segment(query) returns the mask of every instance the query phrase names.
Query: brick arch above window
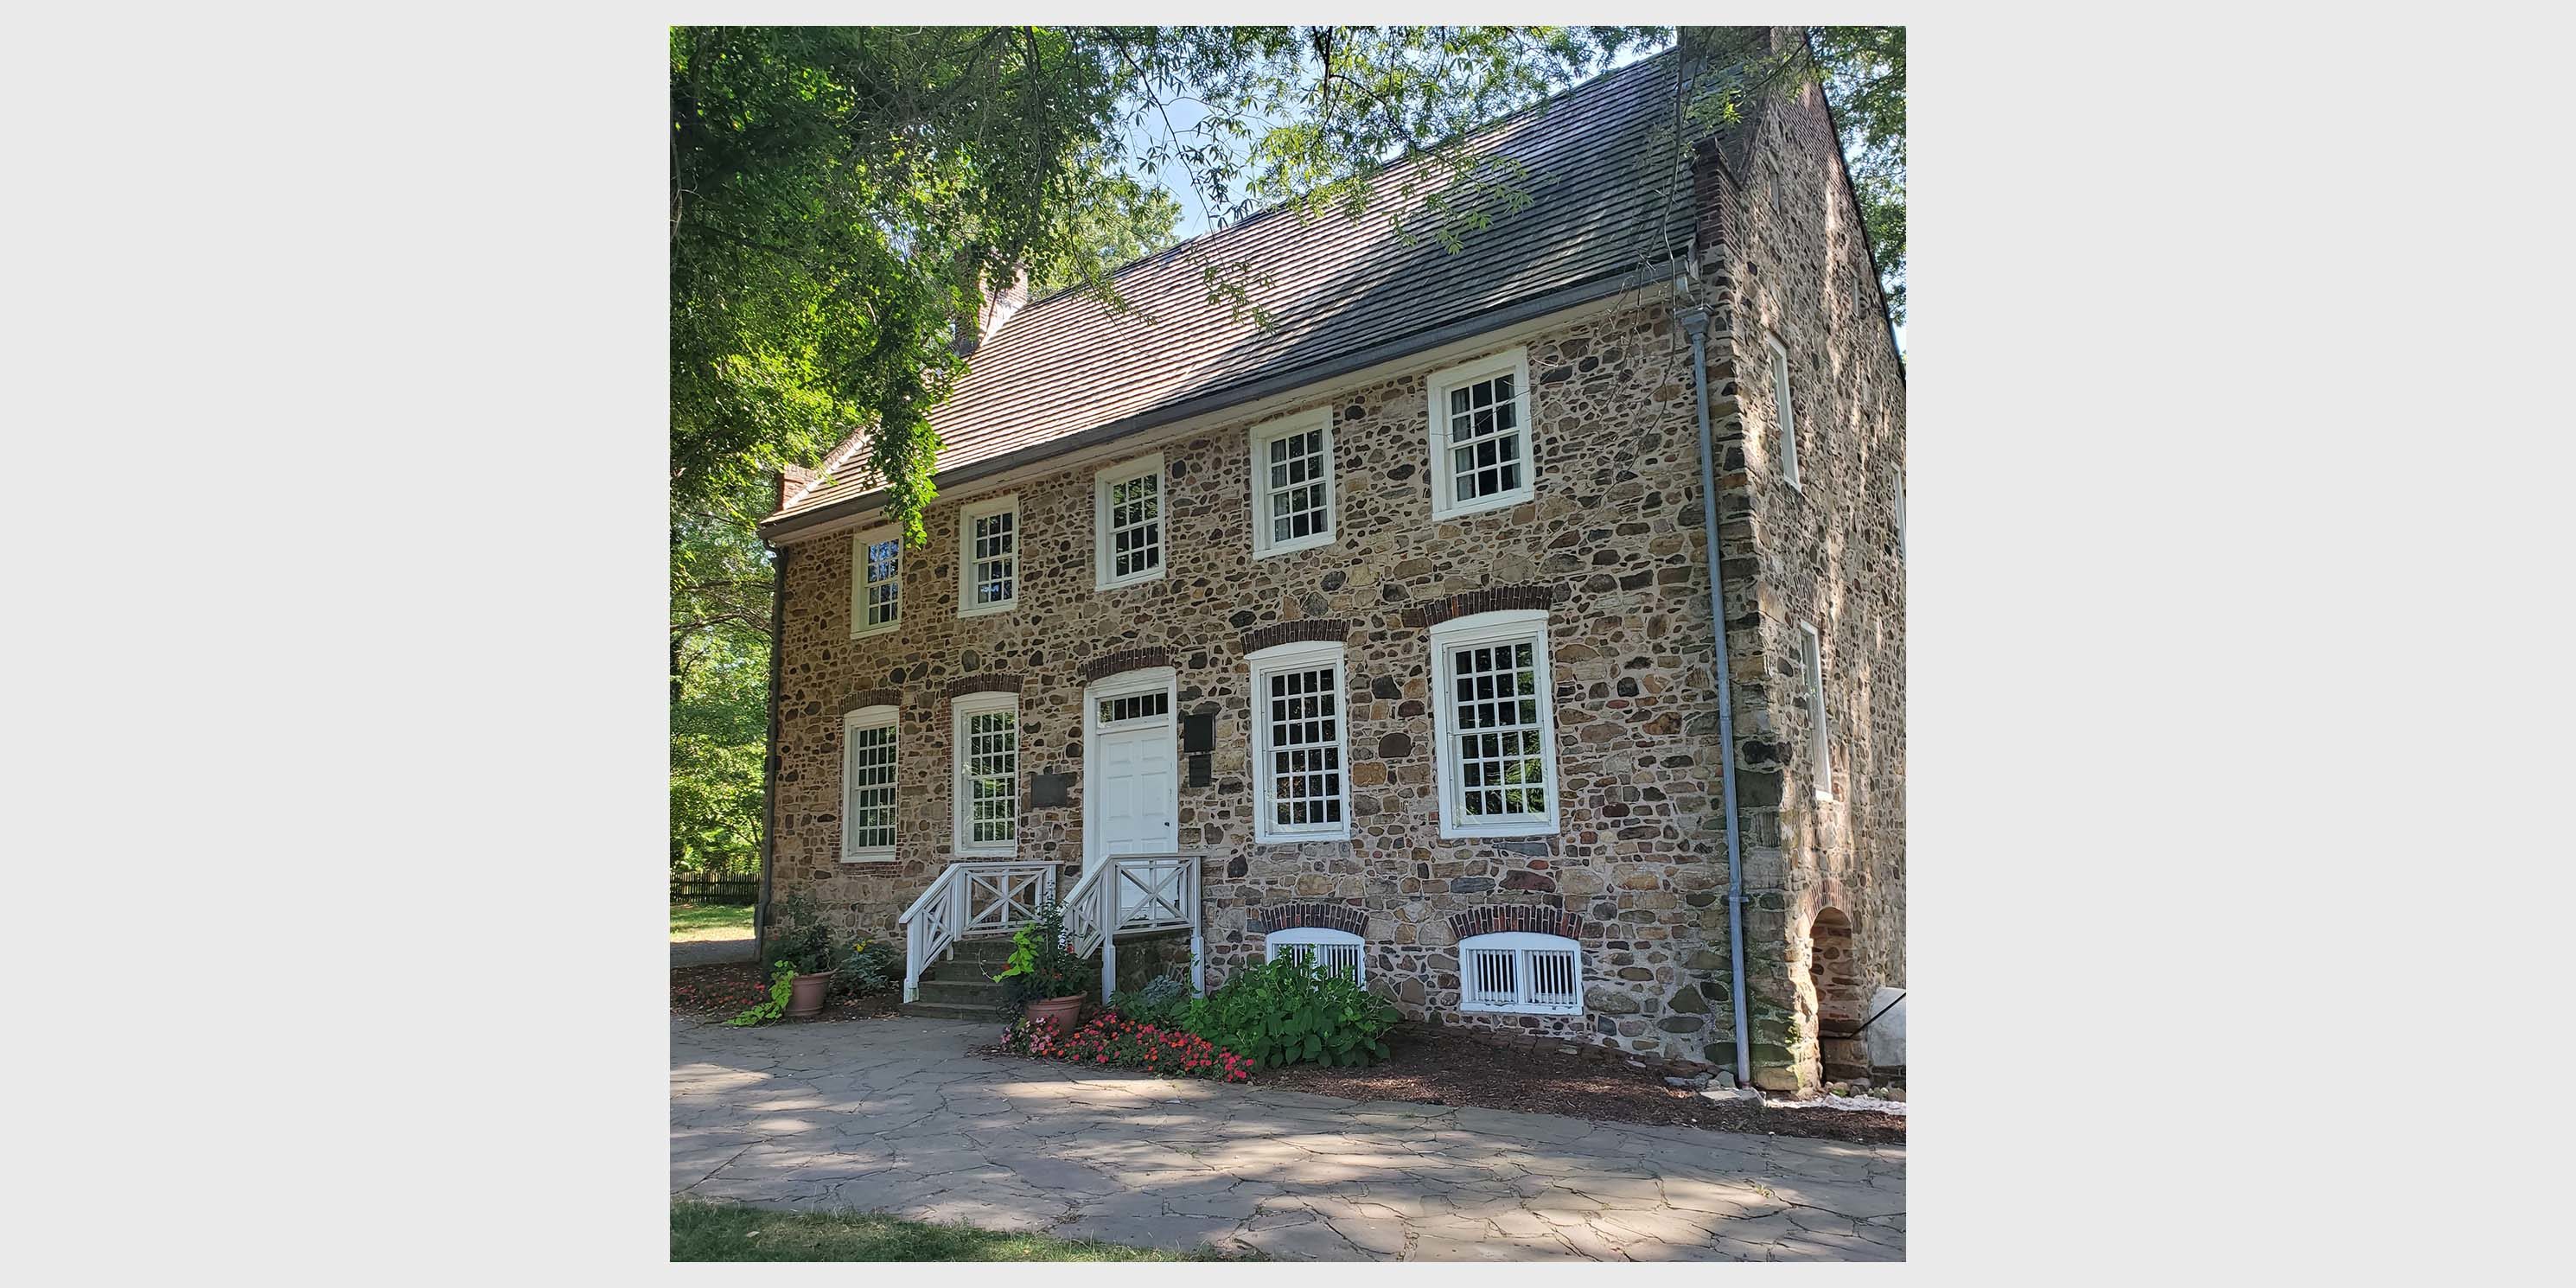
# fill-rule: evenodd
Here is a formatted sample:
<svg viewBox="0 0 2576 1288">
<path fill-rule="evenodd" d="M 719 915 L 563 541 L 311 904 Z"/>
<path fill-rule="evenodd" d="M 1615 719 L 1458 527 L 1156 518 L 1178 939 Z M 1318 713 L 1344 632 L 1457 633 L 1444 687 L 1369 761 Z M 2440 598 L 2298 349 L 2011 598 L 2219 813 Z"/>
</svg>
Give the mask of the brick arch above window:
<svg viewBox="0 0 2576 1288">
<path fill-rule="evenodd" d="M 1341 619 L 1319 619 L 1291 622 L 1282 622 L 1256 628 L 1243 637 L 1242 652 L 1247 655 L 1285 643 L 1308 642 L 1342 643 L 1348 640 L 1352 627 L 1349 621 Z"/>
<path fill-rule="evenodd" d="M 1547 609 L 1567 598 L 1569 591 L 1563 586 L 1535 584 L 1490 587 L 1427 601 L 1404 610 L 1402 620 L 1405 626 L 1416 629 L 1425 628 L 1456 618 L 1486 612 L 1516 609 Z"/>
<path fill-rule="evenodd" d="M 1247 927 L 1249 933 L 1263 935 L 1287 929 L 1331 929 L 1364 936 L 1367 917 L 1363 909 L 1346 905 L 1315 903 L 1289 903 L 1258 910 L 1250 917 Z"/>
<path fill-rule="evenodd" d="M 1023 677 L 1016 673 L 990 673 L 963 677 L 950 681 L 942 691 L 945 697 L 954 698 L 970 694 L 992 692 L 1018 693 L 1022 689 Z"/>
<path fill-rule="evenodd" d="M 901 690 L 890 687 L 881 687 L 853 692 L 841 701 L 838 712 L 845 715 L 853 711 L 875 706 L 900 706 Z"/>
<path fill-rule="evenodd" d="M 1086 683 L 1134 670 L 1173 666 L 1169 648 L 1148 646 L 1119 650 L 1096 657 L 1082 666 L 1080 674 Z"/>
<path fill-rule="evenodd" d="M 1462 940 L 1472 936 L 1495 933 L 1524 932 L 1558 936 L 1579 941 L 1584 937 L 1585 926 L 1582 917 L 1552 906 L 1515 904 L 1486 906 L 1451 915 L 1448 920 L 1456 937 Z"/>
</svg>

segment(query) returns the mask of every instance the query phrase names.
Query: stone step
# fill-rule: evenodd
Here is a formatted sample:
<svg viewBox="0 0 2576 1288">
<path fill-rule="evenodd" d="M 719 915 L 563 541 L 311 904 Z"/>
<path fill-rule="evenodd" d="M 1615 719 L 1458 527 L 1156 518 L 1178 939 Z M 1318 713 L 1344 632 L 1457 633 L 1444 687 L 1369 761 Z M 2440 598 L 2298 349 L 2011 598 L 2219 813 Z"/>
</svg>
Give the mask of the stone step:
<svg viewBox="0 0 2576 1288">
<path fill-rule="evenodd" d="M 905 1015 L 929 1018 L 961 1020 L 992 1024 L 998 1030 L 1005 1022 L 990 1005 L 963 1005 L 922 1001 L 901 1003 L 898 1010 Z"/>
<path fill-rule="evenodd" d="M 986 981 L 933 979 L 925 978 L 919 984 L 919 1000 L 931 1003 L 980 1006 L 989 1011 L 998 1009 L 1005 1001 L 1006 991 L 1003 985 Z"/>
</svg>

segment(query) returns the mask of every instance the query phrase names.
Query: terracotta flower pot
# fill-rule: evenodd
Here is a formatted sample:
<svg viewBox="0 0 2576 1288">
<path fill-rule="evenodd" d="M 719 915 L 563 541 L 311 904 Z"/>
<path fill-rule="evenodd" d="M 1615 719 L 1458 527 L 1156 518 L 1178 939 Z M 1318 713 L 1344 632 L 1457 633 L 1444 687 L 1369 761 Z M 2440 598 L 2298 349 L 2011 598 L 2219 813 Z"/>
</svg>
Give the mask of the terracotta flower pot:
<svg viewBox="0 0 2576 1288">
<path fill-rule="evenodd" d="M 1084 994 L 1073 994 L 1060 997 L 1031 1002 L 1026 1005 L 1026 1015 L 1034 1023 L 1050 1025 L 1061 1035 L 1070 1035 L 1074 1030 L 1085 999 Z"/>
<path fill-rule="evenodd" d="M 787 1017 L 806 1018 L 819 1014 L 822 1009 L 831 972 L 806 973 L 792 976 L 789 1003 L 785 1013 Z"/>
</svg>

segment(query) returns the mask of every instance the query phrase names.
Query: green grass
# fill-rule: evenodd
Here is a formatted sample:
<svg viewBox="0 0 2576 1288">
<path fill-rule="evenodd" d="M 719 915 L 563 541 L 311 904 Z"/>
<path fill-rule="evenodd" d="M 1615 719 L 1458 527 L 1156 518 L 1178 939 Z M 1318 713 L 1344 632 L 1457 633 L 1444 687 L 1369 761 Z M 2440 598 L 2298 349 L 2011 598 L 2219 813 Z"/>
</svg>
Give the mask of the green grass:
<svg viewBox="0 0 2576 1288">
<path fill-rule="evenodd" d="M 1184 1253 L 905 1220 L 873 1213 L 786 1212 L 675 1199 L 671 1211 L 670 1261 L 1099 1261 L 1104 1262 L 1225 1260 L 1212 1249 Z"/>
<path fill-rule="evenodd" d="M 752 933 L 754 908 L 750 905 L 673 900 L 670 904 L 671 929 L 670 938 L 675 941 L 746 938 Z"/>
</svg>

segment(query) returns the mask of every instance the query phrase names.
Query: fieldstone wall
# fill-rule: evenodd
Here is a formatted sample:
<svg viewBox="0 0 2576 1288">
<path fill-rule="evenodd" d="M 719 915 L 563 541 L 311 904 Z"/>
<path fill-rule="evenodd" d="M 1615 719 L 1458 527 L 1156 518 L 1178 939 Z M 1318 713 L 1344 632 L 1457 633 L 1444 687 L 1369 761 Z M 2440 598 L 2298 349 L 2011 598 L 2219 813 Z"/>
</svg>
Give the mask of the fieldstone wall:
<svg viewBox="0 0 2576 1288">
<path fill-rule="evenodd" d="M 1813 85 L 1755 118 L 1740 151 L 1701 154 L 1702 173 L 1741 187 L 1733 208 L 1741 217 L 1702 264 L 1713 328 L 1711 380 L 1723 472 L 1718 484 L 1738 740 L 1740 817 L 1746 865 L 1748 945 L 1778 947 L 1747 955 L 1757 1079 L 1782 1090 L 1820 1085 L 1819 1020 L 1824 1009 L 1812 982 L 1816 918 L 1834 911 L 1850 922 L 1853 960 L 1835 967 L 1856 980 L 1861 995 L 1904 983 L 1905 582 L 1895 514 L 1905 455 L 1905 388 L 1822 96 Z M 1799 648 L 1802 621 L 1820 633 L 1833 782 L 1822 799 L 1810 768 L 1811 728 Z M 1790 487 L 1782 473 L 1766 334 L 1789 352 L 1800 486 Z"/>
<path fill-rule="evenodd" d="M 957 502 L 932 508 L 927 547 L 905 551 L 903 624 L 887 634 L 849 639 L 851 539 L 846 531 L 799 545 L 787 587 L 775 891 L 811 889 L 851 927 L 882 935 L 951 857 L 950 694 L 962 678 L 1015 680 L 1021 700 L 1023 803 L 1019 857 L 1057 861 L 1068 889 L 1082 860 L 1082 690 L 1089 680 L 1148 658 L 1177 668 L 1179 713 L 1214 715 L 1213 783 L 1179 790 L 1178 846 L 1202 857 L 1211 981 L 1261 953 L 1260 918 L 1289 904 L 1348 907 L 1364 928 L 1370 981 L 1415 1019 L 1606 1045 L 1668 1061 L 1730 1060 L 1709 616 L 1699 540 L 1695 427 L 1687 347 L 1665 298 L 1633 303 L 1530 340 L 1534 500 L 1445 522 L 1431 519 L 1426 371 L 1334 398 L 1338 539 L 1330 546 L 1255 559 L 1251 549 L 1249 421 L 1135 448 L 1166 456 L 1169 573 L 1159 582 L 1095 591 L 1091 466 L 1020 483 L 1022 598 L 1010 613 L 958 618 Z M 1556 836 L 1451 842 L 1438 837 L 1428 625 L 1451 614 L 1526 604 L 1549 606 L 1562 828 Z M 1268 846 L 1253 841 L 1247 653 L 1268 644 L 1311 637 L 1346 642 L 1351 841 Z M 1582 927 L 1588 995 L 1582 1017 L 1464 1015 L 1452 917 L 1515 904 L 1559 910 Z M 858 693 L 899 692 L 897 860 L 839 862 L 840 716 Z M 1027 805 L 1025 784 L 1043 772 L 1072 778 L 1064 806 Z"/>
</svg>

